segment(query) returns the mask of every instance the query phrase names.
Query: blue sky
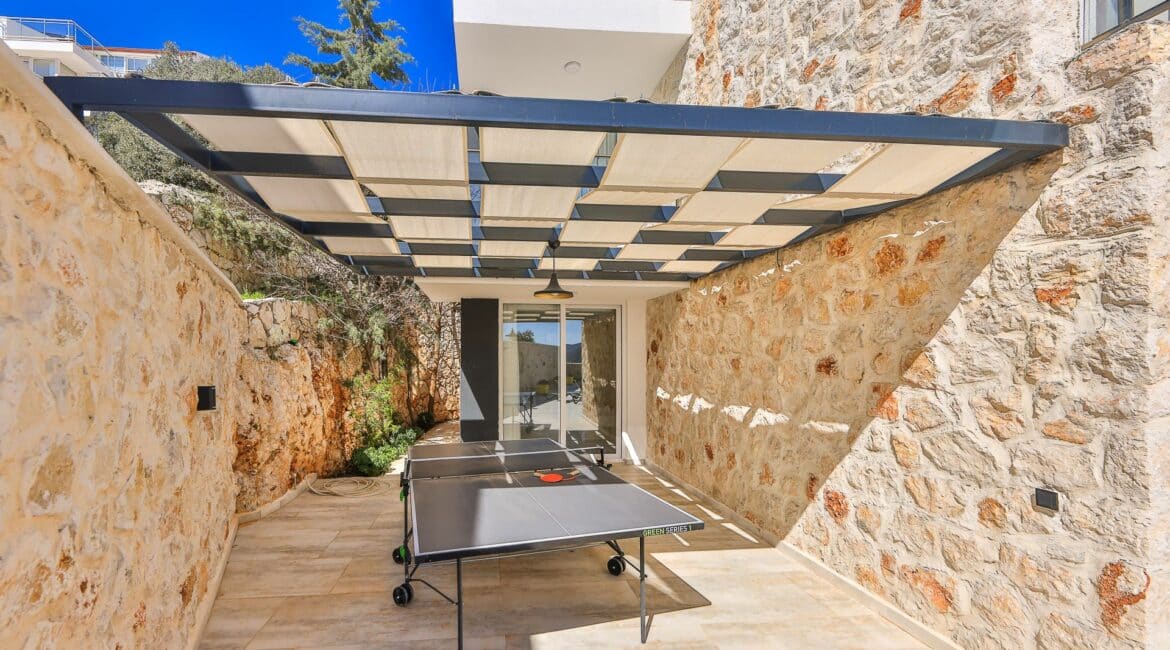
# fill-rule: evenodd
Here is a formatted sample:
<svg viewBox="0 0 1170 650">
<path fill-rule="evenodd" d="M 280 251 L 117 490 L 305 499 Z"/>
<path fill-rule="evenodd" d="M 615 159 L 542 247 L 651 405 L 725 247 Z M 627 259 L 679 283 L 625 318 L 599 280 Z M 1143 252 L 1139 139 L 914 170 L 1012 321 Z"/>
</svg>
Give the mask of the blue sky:
<svg viewBox="0 0 1170 650">
<path fill-rule="evenodd" d="M 106 46 L 158 48 L 166 41 L 173 40 L 183 48 L 218 56 L 227 56 L 244 65 L 270 63 L 280 66 L 300 81 L 310 79 L 306 71 L 283 66 L 285 55 L 294 50 L 314 57 L 315 53 L 300 33 L 293 18 L 300 16 L 336 27 L 340 13 L 334 0 L 210 0 L 178 1 L 116 0 L 112 2 L 62 0 L 52 3 L 24 0 L 6 0 L 0 10 L 4 15 L 73 19 Z M 406 69 L 414 90 L 439 90 L 457 86 L 451 0 L 383 0 L 375 15 L 380 19 L 394 19 L 405 28 L 406 49 L 417 60 Z"/>
</svg>

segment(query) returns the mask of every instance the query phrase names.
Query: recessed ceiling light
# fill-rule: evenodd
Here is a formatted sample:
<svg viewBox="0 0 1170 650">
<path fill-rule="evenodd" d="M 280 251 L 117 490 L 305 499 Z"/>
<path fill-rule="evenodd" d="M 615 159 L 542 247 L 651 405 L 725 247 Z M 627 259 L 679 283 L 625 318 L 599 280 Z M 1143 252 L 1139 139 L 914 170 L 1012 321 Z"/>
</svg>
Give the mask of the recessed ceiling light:
<svg viewBox="0 0 1170 650">
<path fill-rule="evenodd" d="M 572 60 L 565 63 L 563 67 L 565 71 L 570 74 L 577 74 L 581 69 L 581 63 L 578 61 Z"/>
</svg>

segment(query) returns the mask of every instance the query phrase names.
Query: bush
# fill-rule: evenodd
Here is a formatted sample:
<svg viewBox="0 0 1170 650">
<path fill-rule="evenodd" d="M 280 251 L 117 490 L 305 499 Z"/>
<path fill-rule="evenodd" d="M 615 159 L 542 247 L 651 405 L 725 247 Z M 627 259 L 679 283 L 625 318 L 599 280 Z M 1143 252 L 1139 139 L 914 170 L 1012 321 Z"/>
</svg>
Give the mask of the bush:
<svg viewBox="0 0 1170 650">
<path fill-rule="evenodd" d="M 362 444 L 351 456 L 350 465 L 354 472 L 366 476 L 380 476 L 386 473 L 391 463 L 403 455 L 406 451 L 422 434 L 419 430 L 403 424 L 393 405 L 395 383 L 387 377 L 377 381 L 367 373 L 353 378 L 351 385 L 353 396 L 349 413 Z"/>
<path fill-rule="evenodd" d="M 381 476 L 387 473 L 392 463 L 404 453 L 404 449 L 397 448 L 389 445 L 381 446 L 362 447 L 354 451 L 350 461 L 351 466 L 356 473 L 363 476 Z"/>
</svg>

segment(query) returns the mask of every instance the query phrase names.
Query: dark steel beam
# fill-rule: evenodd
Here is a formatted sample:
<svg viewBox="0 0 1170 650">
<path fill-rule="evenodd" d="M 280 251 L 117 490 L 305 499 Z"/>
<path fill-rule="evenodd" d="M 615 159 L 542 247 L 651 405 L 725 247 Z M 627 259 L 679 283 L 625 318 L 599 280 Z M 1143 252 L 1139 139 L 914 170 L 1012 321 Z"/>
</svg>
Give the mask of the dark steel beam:
<svg viewBox="0 0 1170 650">
<path fill-rule="evenodd" d="M 557 230 L 553 228 L 537 228 L 494 226 L 479 226 L 472 229 L 477 240 L 522 241 L 540 241 L 547 242 L 557 238 Z"/>
<path fill-rule="evenodd" d="M 773 208 L 764 213 L 755 223 L 766 225 L 786 225 L 803 226 L 836 225 L 844 222 L 843 212 L 837 211 L 784 210 L 786 209 Z"/>
<path fill-rule="evenodd" d="M 659 264 L 653 262 L 643 261 L 617 260 L 604 260 L 599 263 L 598 269 L 602 271 L 627 272 L 636 272 L 640 271 L 653 272 L 659 268 Z"/>
<path fill-rule="evenodd" d="M 493 185 L 559 186 L 564 187 L 593 188 L 598 187 L 605 167 L 486 162 L 471 162 L 469 166 L 469 180 L 470 184 Z"/>
<path fill-rule="evenodd" d="M 408 244 L 411 254 L 426 255 L 455 255 L 474 256 L 477 252 L 473 244 L 465 243 L 412 242 Z"/>
<path fill-rule="evenodd" d="M 719 171 L 708 185 L 706 191 L 812 194 L 821 194 L 845 176 L 840 174 L 802 173 L 784 173 L 745 171 Z"/>
<path fill-rule="evenodd" d="M 412 257 L 403 255 L 397 256 L 377 256 L 355 255 L 337 256 L 348 260 L 348 264 L 368 267 L 377 266 L 414 267 Z"/>
<path fill-rule="evenodd" d="M 476 265 L 483 268 L 494 268 L 498 269 L 502 268 L 513 269 L 533 269 L 537 268 L 539 261 L 533 258 L 507 258 L 485 257 L 478 257 L 475 261 Z"/>
<path fill-rule="evenodd" d="M 379 197 L 382 209 L 380 213 L 389 215 L 408 216 L 463 217 L 467 218 L 479 216 L 478 208 L 472 201 L 436 199 L 412 199 Z"/>
<path fill-rule="evenodd" d="M 570 219 L 592 221 L 639 222 L 667 222 L 677 209 L 673 206 L 648 206 L 589 204 L 577 203 Z"/>
<path fill-rule="evenodd" d="M 355 237 L 378 238 L 391 238 L 395 235 L 388 224 L 381 224 L 357 222 L 327 222 L 301 221 L 287 217 L 284 222 L 297 229 L 301 234 L 319 237 Z"/>
<path fill-rule="evenodd" d="M 557 250 L 556 257 L 565 258 L 604 259 L 612 259 L 621 249 L 599 246 L 590 246 L 562 245 Z"/>
<path fill-rule="evenodd" d="M 607 102 L 315 88 L 126 78 L 48 77 L 46 83 L 68 107 L 102 111 L 136 110 L 142 112 L 284 117 L 513 128 L 531 128 L 715 136 L 985 146 L 1049 151 L 1068 145 L 1068 127 L 1052 123 L 896 114 L 772 110 L 753 108 Z"/>
<path fill-rule="evenodd" d="M 725 235 L 719 232 L 693 231 L 681 231 L 657 229 L 640 231 L 632 243 L 679 245 L 713 245 Z"/>
</svg>

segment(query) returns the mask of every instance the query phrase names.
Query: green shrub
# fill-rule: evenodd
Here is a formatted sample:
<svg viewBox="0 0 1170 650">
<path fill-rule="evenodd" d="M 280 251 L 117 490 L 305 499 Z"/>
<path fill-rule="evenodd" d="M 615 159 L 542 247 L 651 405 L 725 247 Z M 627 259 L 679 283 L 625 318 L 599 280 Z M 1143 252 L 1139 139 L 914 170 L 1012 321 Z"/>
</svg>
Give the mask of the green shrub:
<svg viewBox="0 0 1170 650">
<path fill-rule="evenodd" d="M 265 292 L 256 290 L 258 291 L 247 291 L 241 294 L 241 298 L 244 300 L 255 300 L 262 299 L 266 297 Z"/>
<path fill-rule="evenodd" d="M 389 445 L 363 447 L 355 450 L 350 460 L 351 466 L 355 473 L 364 476 L 381 476 L 387 473 L 392 463 L 403 454 L 405 450 Z"/>
<path fill-rule="evenodd" d="M 353 392 L 349 413 L 361 442 L 360 447 L 351 455 L 350 464 L 354 472 L 367 476 L 379 476 L 385 474 L 392 462 L 402 456 L 421 435 L 420 430 L 404 425 L 393 405 L 395 382 L 388 378 L 377 380 L 366 373 L 353 378 L 349 385 Z"/>
</svg>

